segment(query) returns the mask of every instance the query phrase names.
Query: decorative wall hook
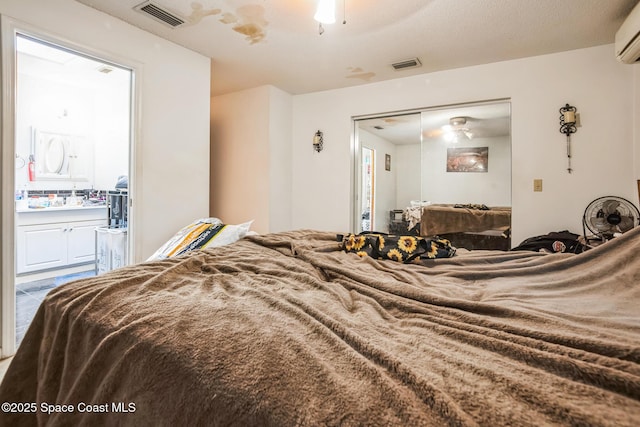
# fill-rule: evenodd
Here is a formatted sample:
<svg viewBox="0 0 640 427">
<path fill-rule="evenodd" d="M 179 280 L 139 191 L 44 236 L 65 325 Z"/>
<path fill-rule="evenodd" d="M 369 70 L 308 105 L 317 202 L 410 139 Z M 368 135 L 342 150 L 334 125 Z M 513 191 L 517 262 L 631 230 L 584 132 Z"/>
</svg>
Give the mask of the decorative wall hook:
<svg viewBox="0 0 640 427">
<path fill-rule="evenodd" d="M 576 107 L 572 106 L 567 103 L 564 107 L 560 108 L 560 127 L 559 131 L 566 135 L 567 153 L 568 168 L 567 169 L 568 173 L 572 173 L 571 160 L 571 135 L 577 131 L 576 123 L 577 111 Z"/>
<path fill-rule="evenodd" d="M 323 133 L 319 130 L 314 134 L 313 141 L 313 145 L 314 149 L 318 152 L 322 151 L 323 147 Z"/>
</svg>

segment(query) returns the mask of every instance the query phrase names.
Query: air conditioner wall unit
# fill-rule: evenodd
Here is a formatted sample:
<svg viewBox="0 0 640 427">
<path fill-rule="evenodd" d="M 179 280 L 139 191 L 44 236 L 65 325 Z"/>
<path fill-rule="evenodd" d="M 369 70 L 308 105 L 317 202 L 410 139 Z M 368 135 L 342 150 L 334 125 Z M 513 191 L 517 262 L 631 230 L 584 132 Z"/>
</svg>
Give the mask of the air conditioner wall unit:
<svg viewBox="0 0 640 427">
<path fill-rule="evenodd" d="M 625 20 L 615 35 L 615 48 L 616 58 L 621 62 L 629 64 L 637 63 L 640 59 L 640 3 L 638 3 Z"/>
</svg>

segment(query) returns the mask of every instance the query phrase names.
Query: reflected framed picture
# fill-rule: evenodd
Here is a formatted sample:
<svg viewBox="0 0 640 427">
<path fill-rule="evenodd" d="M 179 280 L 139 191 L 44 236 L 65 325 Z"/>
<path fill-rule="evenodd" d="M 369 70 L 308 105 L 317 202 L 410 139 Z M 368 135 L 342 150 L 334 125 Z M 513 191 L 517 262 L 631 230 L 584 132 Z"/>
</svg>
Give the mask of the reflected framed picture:
<svg viewBox="0 0 640 427">
<path fill-rule="evenodd" d="M 385 169 L 386 171 L 390 171 L 391 169 L 391 157 L 389 154 L 385 154 Z"/>
<path fill-rule="evenodd" d="M 488 147 L 456 147 L 447 149 L 447 159 L 446 172 L 488 172 Z"/>
</svg>

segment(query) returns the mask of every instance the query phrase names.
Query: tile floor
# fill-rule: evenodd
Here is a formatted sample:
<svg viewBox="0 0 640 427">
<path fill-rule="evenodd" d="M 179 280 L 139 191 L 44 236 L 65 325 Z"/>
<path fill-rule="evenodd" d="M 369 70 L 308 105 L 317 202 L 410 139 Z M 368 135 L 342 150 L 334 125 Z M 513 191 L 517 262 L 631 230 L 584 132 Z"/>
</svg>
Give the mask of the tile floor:
<svg viewBox="0 0 640 427">
<path fill-rule="evenodd" d="M 42 301 L 48 292 L 54 288 L 64 283 L 84 277 L 95 275 L 95 271 L 88 271 L 86 272 L 46 279 L 16 285 L 16 348 L 18 347 L 23 338 L 26 331 Z"/>
</svg>

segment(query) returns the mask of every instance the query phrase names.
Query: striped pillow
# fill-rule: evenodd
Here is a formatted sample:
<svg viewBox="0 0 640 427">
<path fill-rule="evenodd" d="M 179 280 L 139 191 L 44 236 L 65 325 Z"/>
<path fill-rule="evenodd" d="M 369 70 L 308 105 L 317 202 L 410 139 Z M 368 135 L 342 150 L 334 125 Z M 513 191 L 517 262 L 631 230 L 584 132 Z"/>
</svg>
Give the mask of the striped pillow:
<svg viewBox="0 0 640 427">
<path fill-rule="evenodd" d="M 219 218 L 203 218 L 195 221 L 179 230 L 176 234 L 153 254 L 147 261 L 158 260 L 178 256 L 193 250 L 201 249 L 226 245 L 234 242 L 244 237 L 249 230 L 252 221 L 237 225 L 230 225 L 224 224 Z"/>
</svg>

